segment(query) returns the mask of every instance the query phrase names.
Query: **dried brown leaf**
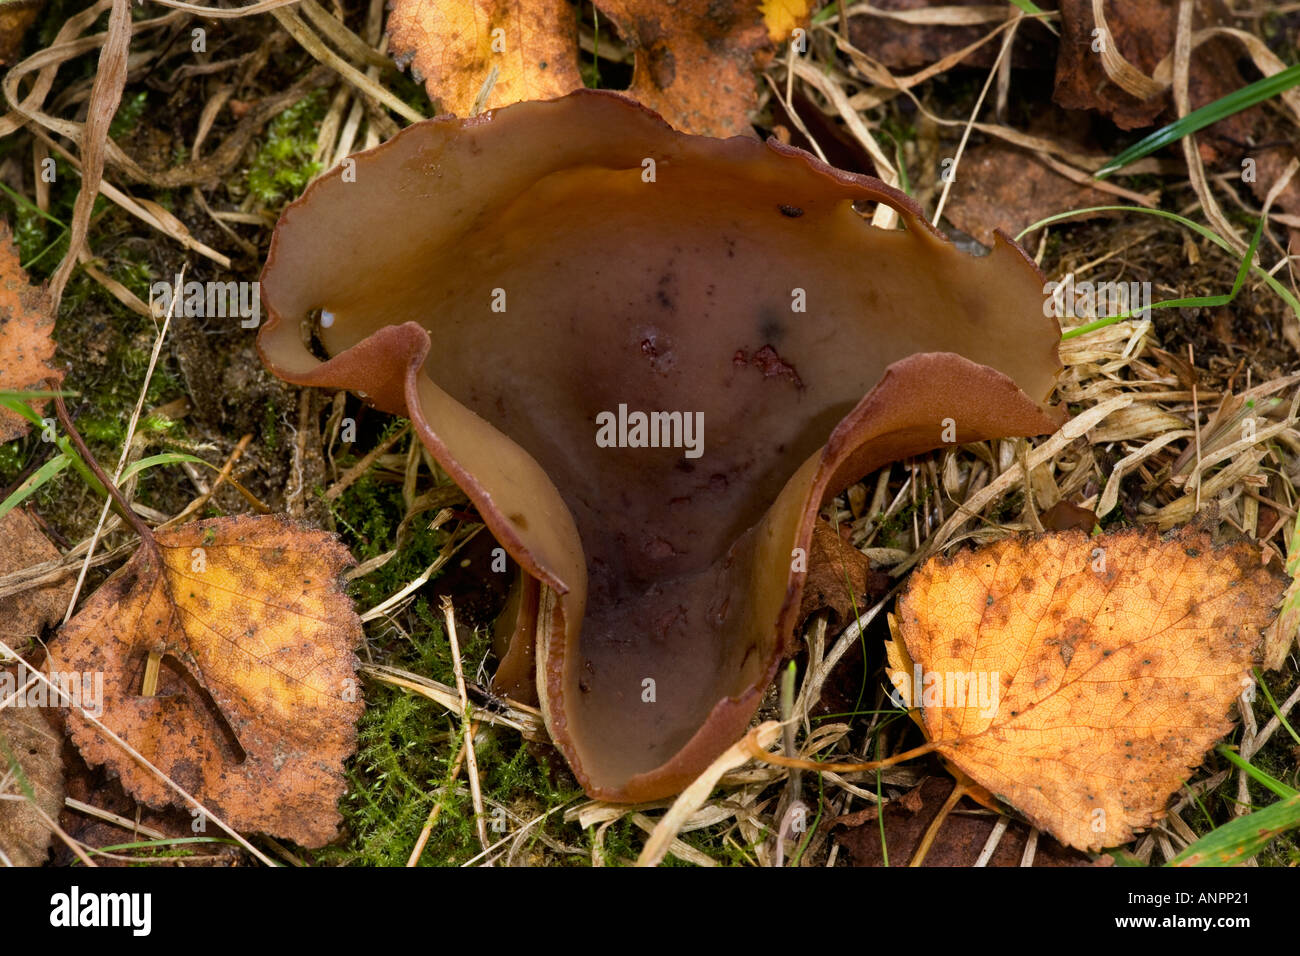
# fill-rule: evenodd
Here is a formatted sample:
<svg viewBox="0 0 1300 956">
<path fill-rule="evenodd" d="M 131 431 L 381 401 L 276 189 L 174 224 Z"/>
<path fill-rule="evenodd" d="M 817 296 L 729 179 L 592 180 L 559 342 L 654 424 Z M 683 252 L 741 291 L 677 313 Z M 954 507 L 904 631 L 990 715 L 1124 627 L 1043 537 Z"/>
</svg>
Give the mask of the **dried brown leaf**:
<svg viewBox="0 0 1300 956">
<path fill-rule="evenodd" d="M 829 609 L 840 626 L 844 626 L 875 604 L 892 586 L 892 580 L 887 573 L 872 569 L 868 557 L 850 544 L 827 522 L 818 520 L 814 528 L 799 618 L 803 620 L 818 610 Z"/>
<path fill-rule="evenodd" d="M 953 184 L 945 215 L 957 227 L 987 246 L 993 246 L 995 230 L 999 229 L 1014 237 L 1024 228 L 1062 210 L 1112 204 L 1115 198 L 1102 191 L 1075 183 L 1051 169 L 1029 153 L 997 142 L 968 149 Z"/>
<path fill-rule="evenodd" d="M 890 866 L 905 866 L 914 854 L 923 836 L 951 792 L 954 782 L 937 777 L 928 777 L 901 797 L 886 804 L 884 812 L 884 846 Z M 996 818 L 990 814 L 974 815 L 963 811 L 969 804 L 959 804 L 942 823 L 925 857 L 923 865 L 929 867 L 971 867 L 979 859 L 995 826 Z M 886 858 L 881 845 L 881 826 L 874 807 L 864 811 L 836 819 L 831 825 L 837 829 L 835 838 L 848 852 L 851 865 L 863 867 L 883 866 Z M 1030 829 L 1018 821 L 1009 826 L 986 865 L 994 867 L 1016 867 L 1021 865 Z M 1032 863 L 1035 867 L 1087 866 L 1092 864 L 1087 856 L 1044 835 L 1038 840 Z"/>
<path fill-rule="evenodd" d="M 0 634 L 13 650 L 22 655 L 45 626 L 54 624 L 61 620 L 70 599 L 73 583 L 69 577 L 52 583 L 0 598 Z M 6 543 L 0 551 L 0 577 L 46 561 L 59 559 L 60 553 L 44 535 L 31 517 L 21 509 L 14 509 L 0 519 L 0 540 Z"/>
<path fill-rule="evenodd" d="M 0 710 L 0 849 L 15 866 L 38 866 L 46 861 L 54 832 L 40 811 L 53 820 L 57 819 L 64 800 L 63 765 L 61 755 L 62 740 L 41 709 L 14 703 Z M 15 762 L 27 787 L 21 784 Z"/>
<path fill-rule="evenodd" d="M 341 820 L 336 804 L 344 789 L 343 761 L 355 748 L 355 724 L 362 710 L 354 651 L 362 637 L 360 622 L 338 584 L 341 572 L 352 563 L 347 551 L 330 536 L 275 516 L 240 516 L 199 522 L 156 534 L 157 552 L 144 546 L 92 596 L 50 645 L 52 670 L 104 673 L 103 723 L 236 829 L 271 833 L 311 847 L 334 839 Z M 127 792 L 153 806 L 176 802 L 176 793 L 76 711 L 69 712 L 71 738 L 89 763 L 117 772 Z M 147 657 L 152 653 L 163 659 L 157 693 L 142 695 Z"/>
</svg>

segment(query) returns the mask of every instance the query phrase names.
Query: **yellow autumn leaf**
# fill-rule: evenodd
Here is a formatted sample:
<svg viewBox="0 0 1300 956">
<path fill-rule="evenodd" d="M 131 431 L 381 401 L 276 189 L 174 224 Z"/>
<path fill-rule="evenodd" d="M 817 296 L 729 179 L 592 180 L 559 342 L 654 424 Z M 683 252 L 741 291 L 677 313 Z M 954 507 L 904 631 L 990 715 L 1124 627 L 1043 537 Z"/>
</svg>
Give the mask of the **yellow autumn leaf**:
<svg viewBox="0 0 1300 956">
<path fill-rule="evenodd" d="M 236 829 L 275 834 L 309 847 L 332 841 L 342 820 L 336 805 L 344 790 L 343 761 L 355 750 L 356 724 L 364 705 L 358 688 L 355 651 L 363 637 L 360 621 L 340 585 L 340 575 L 352 558 L 334 537 L 276 516 L 239 516 L 203 521 L 156 533 L 82 607 L 50 643 L 49 672 L 81 695 L 78 704 Z M 74 708 L 68 709 L 71 738 L 89 764 L 110 767 L 131 795 L 155 807 L 181 802 L 176 792 Z M 66 679 L 68 675 L 99 675 L 100 687 Z"/>
<path fill-rule="evenodd" d="M 600 44 L 612 33 L 633 53 L 633 74 L 625 92 L 681 131 L 714 136 L 753 135 L 749 116 L 757 106 L 758 70 L 771 58 L 773 45 L 790 41 L 792 30 L 807 20 L 809 0 L 677 0 L 670 6 L 659 0 L 595 0 Z M 569 0 L 394 0 L 387 27 L 391 50 L 399 66 L 409 66 L 443 111 L 466 117 L 476 108 L 491 109 L 522 101 L 555 98 L 584 86 L 578 63 L 589 69 L 594 64 L 588 53 L 579 51 L 577 17 Z"/>
<path fill-rule="evenodd" d="M 491 108 L 525 100 L 555 98 L 583 86 L 578 69 L 577 26 L 572 6 L 564 0 L 395 0 L 388 24 L 390 42 L 400 65 L 412 65 L 416 79 L 426 81 L 430 97 L 438 100 L 444 111 L 468 116 L 494 69 L 496 74 L 481 108 Z"/>
<path fill-rule="evenodd" d="M 1160 817 L 1169 795 L 1180 787 L 1215 742 L 1230 730 L 1232 701 L 1251 685 L 1251 672 L 1285 580 L 1261 564 L 1257 549 L 1245 543 L 1215 546 L 1204 529 L 1187 528 L 1163 540 L 1152 531 L 1125 531 L 1094 538 L 1080 531 L 1015 538 L 929 562 L 915 572 L 899 603 L 896 639 L 902 643 L 889 654 L 896 695 L 919 710 L 924 733 L 947 762 L 1065 844 L 1088 850 L 1121 844 Z"/>
<path fill-rule="evenodd" d="M 769 37 L 774 44 L 779 44 L 790 40 L 793 30 L 806 25 L 810 11 L 810 0 L 763 0 L 760 9 Z"/>
</svg>

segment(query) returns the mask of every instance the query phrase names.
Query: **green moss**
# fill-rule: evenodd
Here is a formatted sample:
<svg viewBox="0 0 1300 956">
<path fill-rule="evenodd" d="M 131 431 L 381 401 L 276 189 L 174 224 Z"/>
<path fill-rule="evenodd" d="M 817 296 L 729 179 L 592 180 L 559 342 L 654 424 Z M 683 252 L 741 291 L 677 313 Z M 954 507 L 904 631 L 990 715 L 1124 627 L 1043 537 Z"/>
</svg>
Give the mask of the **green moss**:
<svg viewBox="0 0 1300 956">
<path fill-rule="evenodd" d="M 448 777 L 461 744 L 461 716 L 411 693 L 374 681 L 366 683 L 367 708 L 359 724 L 359 749 L 347 766 L 348 792 L 340 805 L 349 835 L 344 842 L 318 854 L 317 862 L 339 865 L 405 865 L 435 802 L 444 802 L 420 862 L 424 865 L 461 864 L 481 851 L 463 766 L 455 781 Z M 571 776 L 561 772 L 557 783 L 546 763 L 512 730 L 486 728 L 476 743 L 480 780 L 488 811 L 489 837 L 502 840 L 520 824 L 580 795 Z M 402 630 L 378 625 L 370 633 L 370 657 L 450 685 L 456 680 L 441 613 L 434 598 L 421 594 L 401 618 Z M 379 480 L 369 471 L 329 505 L 340 534 L 356 558 L 363 561 L 396 547 L 396 531 L 406 510 L 399 483 Z M 361 610 L 378 604 L 423 572 L 450 541 L 448 531 L 428 529 L 428 521 L 415 521 L 399 553 L 379 569 L 352 582 L 348 590 Z M 468 669 L 489 655 L 490 634 L 459 627 L 460 654 Z M 569 846 L 582 843 L 579 830 L 556 814 L 538 826 Z M 383 443 L 403 421 L 395 418 L 374 440 Z M 393 450 L 409 447 L 410 436 Z M 507 817 L 494 809 L 497 805 L 508 809 Z M 525 858 L 536 851 L 524 846 Z"/>
<path fill-rule="evenodd" d="M 326 110 L 326 97 L 319 89 L 282 112 L 272 122 L 247 174 L 247 188 L 257 201 L 265 205 L 276 205 L 285 199 L 297 195 L 321 169 L 321 164 L 313 160 L 319 126 Z"/>
<path fill-rule="evenodd" d="M 264 408 L 262 432 L 261 436 L 262 442 L 268 451 L 275 452 L 279 450 L 279 439 L 277 427 L 278 421 L 278 409 L 274 400 L 268 400 Z"/>
<path fill-rule="evenodd" d="M 148 90 L 143 90 L 133 95 L 124 96 L 114 117 L 110 124 L 109 134 L 111 138 L 118 139 L 129 134 L 135 130 L 148 104 Z"/>
<path fill-rule="evenodd" d="M 921 487 L 918 501 L 909 503 L 901 507 L 897 512 L 881 523 L 878 533 L 878 540 L 882 546 L 889 547 L 899 546 L 910 547 L 913 517 L 921 512 L 933 491 L 928 487 Z"/>
<path fill-rule="evenodd" d="M 56 263 L 68 249 L 68 231 L 52 224 L 34 208 L 19 205 L 14 214 L 14 238 L 19 251 L 20 262 L 28 269 L 34 268 L 45 262 Z"/>
<path fill-rule="evenodd" d="M 18 440 L 0 445 L 0 487 L 7 486 L 16 481 L 19 475 L 29 460 L 29 453 L 26 440 Z"/>
<path fill-rule="evenodd" d="M 349 836 L 346 841 L 317 855 L 318 863 L 353 865 L 404 866 L 436 801 L 443 805 L 421 858 L 421 865 L 456 865 L 479 853 L 473 805 L 466 787 L 463 766 L 455 782 L 450 776 L 461 742 L 461 718 L 422 697 L 376 682 L 366 686 L 367 708 L 358 726 L 359 748 L 347 767 L 348 791 L 340 804 Z M 475 746 L 486 807 L 506 806 L 515 818 L 530 819 L 579 795 L 552 783 L 545 767 L 514 731 L 495 730 L 481 737 Z M 409 642 L 400 642 L 386 658 L 389 662 L 448 684 L 454 680 L 449 647 L 426 597 L 418 600 Z M 477 660 L 487 651 L 487 635 L 460 633 L 464 661 Z M 520 824 L 516 820 L 489 809 L 489 836 L 500 840 Z M 543 825 L 554 834 L 566 829 L 558 814 Z M 575 827 L 567 827 L 570 842 L 577 836 Z"/>
<path fill-rule="evenodd" d="M 604 858 L 607 865 L 614 865 L 630 863 L 638 857 L 644 838 L 643 832 L 632 824 L 628 818 L 622 818 L 607 828 L 603 836 L 602 846 Z M 587 847 L 594 849 L 596 828 L 590 828 L 585 834 Z M 672 856 L 665 858 L 665 862 L 671 866 Z"/>
<path fill-rule="evenodd" d="M 114 277 L 144 302 L 149 303 L 151 286 L 157 280 L 156 271 L 152 264 L 142 259 L 120 259 L 114 263 L 112 271 Z"/>
</svg>

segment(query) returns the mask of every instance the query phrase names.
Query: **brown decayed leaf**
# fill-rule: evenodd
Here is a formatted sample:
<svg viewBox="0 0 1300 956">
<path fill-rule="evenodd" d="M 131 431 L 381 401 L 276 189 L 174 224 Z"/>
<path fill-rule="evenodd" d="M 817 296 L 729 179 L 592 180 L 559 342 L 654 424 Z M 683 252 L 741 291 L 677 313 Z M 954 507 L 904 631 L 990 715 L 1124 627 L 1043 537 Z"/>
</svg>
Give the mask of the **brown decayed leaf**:
<svg viewBox="0 0 1300 956">
<path fill-rule="evenodd" d="M 913 856 L 924 834 L 951 792 L 954 782 L 940 777 L 928 777 L 901 797 L 886 804 L 884 812 L 884 846 L 891 866 L 905 866 Z M 953 812 L 943 821 L 924 859 L 923 867 L 971 867 L 978 860 L 995 825 L 996 818 L 988 814 L 977 816 L 962 811 L 970 805 L 959 802 Z M 852 865 L 860 867 L 884 866 L 885 858 L 881 845 L 881 825 L 876 816 L 876 807 L 854 814 L 848 814 L 832 821 L 836 839 L 848 852 Z M 1024 823 L 1011 823 L 986 865 L 993 867 L 1020 867 L 1029 833 Z M 1044 834 L 1037 843 L 1032 865 L 1038 867 L 1088 866 L 1093 864 L 1086 855 L 1064 846 Z"/>
<path fill-rule="evenodd" d="M 1146 99 L 1135 97 L 1108 78 L 1099 54 L 1093 50 L 1095 25 L 1091 0 L 1061 0 L 1061 37 L 1054 92 L 1056 103 L 1068 109 L 1090 109 L 1109 116 L 1120 128 L 1131 129 L 1152 125 L 1173 102 L 1168 89 Z M 1135 69 L 1150 78 L 1158 63 L 1174 49 L 1178 4 L 1162 0 L 1129 0 L 1105 5 L 1105 17 L 1118 53 Z M 1222 39 L 1215 39 L 1193 51 L 1189 72 L 1189 94 L 1194 109 L 1243 85 L 1235 66 L 1237 51 Z M 1231 22 L 1222 0 L 1197 0 L 1192 22 L 1194 30 Z M 1242 129 L 1239 117 L 1232 117 L 1216 125 L 1240 142 Z M 1214 137 L 1214 127 L 1201 138 Z"/>
<path fill-rule="evenodd" d="M 1065 109 L 1092 109 L 1110 116 L 1119 127 L 1129 129 L 1150 125 L 1171 102 L 1167 91 L 1143 101 L 1110 81 L 1102 65 L 1100 55 L 1093 50 L 1095 25 L 1090 0 L 1061 0 L 1061 50 L 1058 56 L 1054 100 Z M 1173 46 L 1176 10 L 1173 4 L 1140 2 L 1127 4 L 1110 4 L 1106 11 L 1106 19 L 1119 54 L 1138 70 L 1150 76 L 1158 62 Z"/>
<path fill-rule="evenodd" d="M 1124 843 L 1162 814 L 1166 799 L 1200 762 L 1206 750 L 1232 727 L 1228 709 L 1244 688 L 1285 579 L 1261 565 L 1256 549 L 1245 543 L 1215 546 L 1206 530 L 1190 526 L 1162 540 L 1152 531 L 1126 531 L 1095 537 L 1076 531 L 1009 539 L 946 559 L 932 559 L 914 574 L 899 604 L 898 636 L 921 674 L 923 727 L 943 758 L 1065 844 L 1088 850 Z M 957 674 L 984 680 L 988 693 L 962 696 Z M 915 697 L 915 681 L 902 683 L 906 694 Z"/>
<path fill-rule="evenodd" d="M 44 627 L 58 622 L 64 614 L 71 596 L 73 580 L 65 577 L 59 581 L 0 598 L 0 635 L 18 654 L 23 654 Z M 59 558 L 61 554 L 44 535 L 30 516 L 20 507 L 0 518 L 0 540 L 5 544 L 0 550 L 0 577 L 43 562 Z"/>
<path fill-rule="evenodd" d="M 996 228 L 1015 236 L 1025 227 L 1062 210 L 1110 204 L 1114 197 L 1101 191 L 1075 183 L 1051 169 L 1030 154 L 1003 144 L 991 143 L 969 149 L 954 182 L 945 215 L 955 226 L 988 246 L 993 246 Z"/>
<path fill-rule="evenodd" d="M 852 13 L 859 5 L 849 3 L 849 38 L 854 47 L 892 71 L 910 73 L 931 65 L 979 41 L 998 26 L 997 20 L 962 24 L 962 13 L 976 13 L 980 10 L 962 11 L 962 7 L 989 9 L 988 0 L 948 0 L 938 5 L 932 0 L 876 0 L 870 5 L 874 11 L 907 12 L 932 15 L 935 22 L 909 22 L 875 13 Z M 1038 23 L 1024 22 L 1019 28 L 1011 53 L 1013 67 L 1037 67 L 1049 61 L 1056 45 L 1048 30 Z M 995 39 L 977 48 L 960 61 L 960 66 L 989 69 L 997 58 L 1000 44 Z"/>
<path fill-rule="evenodd" d="M 1074 529 L 1090 533 L 1097 525 L 1097 519 L 1094 511 L 1074 504 L 1065 500 L 1061 500 L 1040 515 L 1040 522 L 1046 531 L 1064 531 Z"/>
<path fill-rule="evenodd" d="M 636 51 L 633 81 L 627 92 L 680 130 L 716 137 L 753 133 L 747 115 L 757 106 L 756 65 L 762 66 L 771 55 L 771 43 L 755 0 L 681 0 L 670 8 L 655 0 L 602 0 L 601 9 L 613 20 L 624 40 Z"/>
<path fill-rule="evenodd" d="M 44 388 L 47 378 L 61 379 L 62 375 L 48 364 L 54 355 L 54 344 L 50 337 L 54 324 L 46 292 L 41 288 L 30 285 L 21 265 L 8 223 L 0 222 L 0 390 L 11 391 Z M 30 427 L 26 420 L 6 409 L 0 409 L 0 442 L 10 441 L 27 433 Z"/>
<path fill-rule="evenodd" d="M 0 710 L 0 794 L 27 796 L 10 764 L 11 758 L 17 762 L 36 800 L 36 806 L 55 821 L 64 802 L 64 786 L 60 736 L 50 724 L 42 710 L 32 707 L 11 705 Z M 28 799 L 18 800 L 0 799 L 0 849 L 14 866 L 38 866 L 46 861 L 53 833 L 49 825 Z"/>
<path fill-rule="evenodd" d="M 185 838 L 199 836 L 221 836 L 216 826 L 208 825 L 204 830 L 196 830 L 196 818 L 186 809 L 174 806 L 155 810 L 129 796 L 122 788 L 120 782 L 103 767 L 90 768 L 69 740 L 64 738 L 63 761 L 67 799 L 57 822 L 68 836 L 88 847 L 101 849 L 108 846 L 160 838 Z M 203 865 L 240 865 L 246 851 L 232 843 L 214 843 L 195 848 L 194 852 L 171 858 L 171 864 L 188 868 Z M 77 856 L 60 840 L 54 844 L 50 863 L 54 866 L 76 865 Z M 137 866 L 129 852 L 95 859 L 99 867 Z M 68 800 L 84 803 L 101 811 L 102 815 L 68 805 Z M 164 865 L 162 857 L 154 856 L 149 865 Z"/>
<path fill-rule="evenodd" d="M 757 103 L 755 70 L 770 57 L 775 37 L 786 38 L 792 23 L 807 22 L 807 4 L 785 0 L 679 0 L 669 7 L 656 0 L 602 0 L 596 5 L 601 17 L 611 21 L 635 55 L 634 76 L 627 92 L 682 131 L 719 136 L 751 133 L 748 115 Z M 391 47 L 400 64 L 410 63 L 430 95 L 447 112 L 468 116 L 494 65 L 499 71 L 483 108 L 493 108 L 528 99 L 550 99 L 582 87 L 574 7 L 562 0 L 396 0 L 388 24 Z"/>
<path fill-rule="evenodd" d="M 270 833 L 317 847 L 334 839 L 341 819 L 335 804 L 344 790 L 343 761 L 355 748 L 355 724 L 362 710 L 354 651 L 362 637 L 361 625 L 337 579 L 352 558 L 333 537 L 275 516 L 243 516 L 202 521 L 156 535 L 158 551 L 143 547 L 95 593 L 50 645 L 52 670 L 104 673 L 103 723 L 236 829 Z M 107 766 L 134 797 L 157 807 L 180 801 L 177 793 L 73 710 L 67 719 L 73 741 L 90 764 Z M 162 655 L 161 675 L 155 696 L 141 696 L 148 653 Z"/>
<path fill-rule="evenodd" d="M 829 609 L 835 615 L 832 622 L 842 627 L 866 611 L 890 589 L 892 581 L 888 574 L 872 569 L 868 557 L 841 537 L 829 523 L 819 519 L 814 526 L 812 544 L 808 558 L 808 573 L 804 587 L 799 617 L 800 622 L 818 610 Z"/>
</svg>

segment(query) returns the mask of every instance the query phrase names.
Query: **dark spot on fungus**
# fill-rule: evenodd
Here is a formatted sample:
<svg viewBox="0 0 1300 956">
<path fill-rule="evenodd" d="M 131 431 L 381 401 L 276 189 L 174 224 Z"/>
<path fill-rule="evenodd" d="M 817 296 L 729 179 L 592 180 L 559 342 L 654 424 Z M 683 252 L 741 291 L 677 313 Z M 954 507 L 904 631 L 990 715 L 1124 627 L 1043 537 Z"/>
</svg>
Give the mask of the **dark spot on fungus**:
<svg viewBox="0 0 1300 956">
<path fill-rule="evenodd" d="M 779 207 L 781 214 L 789 218 L 798 218 L 804 215 L 804 209 L 793 205 L 781 204 Z"/>
<path fill-rule="evenodd" d="M 779 343 L 785 334 L 785 326 L 776 310 L 766 308 L 761 311 L 758 327 L 758 333 L 760 340 L 770 343 Z"/>
</svg>

